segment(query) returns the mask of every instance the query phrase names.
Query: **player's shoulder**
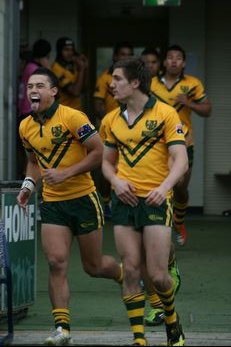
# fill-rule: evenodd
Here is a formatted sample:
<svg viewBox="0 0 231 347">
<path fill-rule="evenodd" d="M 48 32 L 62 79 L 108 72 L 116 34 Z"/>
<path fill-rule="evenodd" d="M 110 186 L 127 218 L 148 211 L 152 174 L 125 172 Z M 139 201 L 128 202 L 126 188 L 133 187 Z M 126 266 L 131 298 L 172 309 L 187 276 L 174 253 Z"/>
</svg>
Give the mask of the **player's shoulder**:
<svg viewBox="0 0 231 347">
<path fill-rule="evenodd" d="M 76 109 L 69 106 L 63 105 L 64 104 L 59 104 L 59 106 L 58 110 L 61 115 L 64 119 L 68 119 L 73 117 L 84 118 L 88 117 L 84 112 Z"/>
<path fill-rule="evenodd" d="M 112 78 L 111 72 L 110 72 L 109 68 L 107 68 L 103 70 L 99 75 L 97 79 L 98 80 Z"/>
<path fill-rule="evenodd" d="M 174 107 L 158 99 L 156 99 L 156 101 L 155 106 L 158 111 L 158 114 L 162 114 L 167 116 L 169 114 L 173 114 L 171 113 L 177 114 L 177 113 Z"/>
<path fill-rule="evenodd" d="M 102 120 L 102 122 L 111 122 L 115 119 L 120 116 L 121 110 L 121 109 L 119 106 L 109 112 L 105 114 L 105 115 Z"/>
<path fill-rule="evenodd" d="M 199 77 L 189 74 L 184 74 L 184 77 L 182 81 L 184 81 L 184 80 L 189 82 L 192 83 L 202 83 L 202 82 Z"/>
</svg>

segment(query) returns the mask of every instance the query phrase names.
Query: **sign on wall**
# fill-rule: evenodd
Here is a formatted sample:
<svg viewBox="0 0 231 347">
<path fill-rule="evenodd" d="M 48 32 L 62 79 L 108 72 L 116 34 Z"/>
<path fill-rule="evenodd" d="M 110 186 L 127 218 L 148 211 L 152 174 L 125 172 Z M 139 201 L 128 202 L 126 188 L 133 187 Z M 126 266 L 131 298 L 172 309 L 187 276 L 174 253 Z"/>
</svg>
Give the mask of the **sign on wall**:
<svg viewBox="0 0 231 347">
<path fill-rule="evenodd" d="M 181 4 L 181 0 L 143 0 L 143 5 L 146 6 L 180 6 Z"/>
<path fill-rule="evenodd" d="M 37 258 L 36 255 L 37 246 L 36 242 L 37 238 L 37 231 L 36 208 L 37 200 L 36 193 L 33 193 L 29 202 L 26 213 L 24 213 L 23 209 L 18 206 L 16 199 L 19 191 L 7 191 L 1 190 L 1 197 L 2 219 L 4 221 L 5 227 L 5 234 L 8 246 L 10 263 L 12 275 L 13 299 L 13 309 L 19 309 L 25 307 L 34 303 L 36 294 L 36 262 Z M 6 295 L 4 286 L 2 286 L 1 301 L 1 309 L 3 312 L 6 308 Z"/>
</svg>

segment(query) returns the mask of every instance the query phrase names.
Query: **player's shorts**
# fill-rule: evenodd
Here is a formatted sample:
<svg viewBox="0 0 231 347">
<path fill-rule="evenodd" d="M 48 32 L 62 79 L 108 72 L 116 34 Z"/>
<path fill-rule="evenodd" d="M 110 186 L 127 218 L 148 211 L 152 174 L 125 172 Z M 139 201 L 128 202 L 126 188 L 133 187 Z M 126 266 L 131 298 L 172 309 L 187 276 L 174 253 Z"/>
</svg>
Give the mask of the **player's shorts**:
<svg viewBox="0 0 231 347">
<path fill-rule="evenodd" d="M 41 222 L 46 224 L 50 224 L 68 226 L 72 231 L 74 235 L 86 234 L 90 232 L 98 229 L 102 227 L 104 223 L 103 204 L 101 196 L 97 192 L 93 192 L 88 195 L 78 198 L 69 200 L 61 201 L 43 202 L 40 207 L 41 217 Z"/>
<path fill-rule="evenodd" d="M 191 146 L 187 147 L 187 152 L 189 164 L 189 167 L 192 167 L 193 166 L 194 154 L 194 147 L 193 145 L 189 145 Z"/>
<path fill-rule="evenodd" d="M 173 210 L 173 203 L 172 198 L 166 199 L 164 203 L 160 207 L 150 206 L 146 205 L 145 198 L 139 197 L 139 202 L 137 206 L 133 207 L 127 204 L 124 204 L 116 195 L 113 190 L 112 195 L 112 223 L 115 225 L 133 226 L 137 230 L 143 231 L 142 230 L 144 226 L 153 225 L 164 225 L 172 228 Z"/>
</svg>

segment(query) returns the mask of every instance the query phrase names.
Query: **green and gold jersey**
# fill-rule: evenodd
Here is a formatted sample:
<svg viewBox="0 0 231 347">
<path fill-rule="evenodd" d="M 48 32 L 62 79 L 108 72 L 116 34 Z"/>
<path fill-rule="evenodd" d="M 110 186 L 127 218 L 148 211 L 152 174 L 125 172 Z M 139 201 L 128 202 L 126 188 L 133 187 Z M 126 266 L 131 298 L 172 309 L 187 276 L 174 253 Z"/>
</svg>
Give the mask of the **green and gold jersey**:
<svg viewBox="0 0 231 347">
<path fill-rule="evenodd" d="M 200 80 L 190 75 L 184 75 L 178 79 L 174 85 L 169 89 L 167 87 L 164 82 L 163 76 L 158 76 L 153 78 L 151 85 L 151 90 L 154 94 L 159 100 L 172 106 L 175 108 L 179 115 L 183 125 L 185 125 L 189 131 L 189 132 L 192 137 L 192 128 L 191 113 L 192 113 L 191 109 L 181 104 L 174 101 L 178 94 L 185 94 L 189 97 L 190 101 L 194 102 L 199 103 L 207 97 L 203 86 Z"/>
<path fill-rule="evenodd" d="M 112 111 L 103 118 L 100 129 L 100 136 L 103 132 L 104 142 L 105 146 L 113 147 L 118 150 L 119 155 L 117 168 L 119 177 L 132 183 L 136 189 L 136 195 L 142 197 L 146 197 L 151 190 L 160 185 L 169 173 L 168 160 L 168 146 L 176 144 L 185 144 L 185 140 L 181 122 L 177 113 L 174 108 L 159 101 L 152 97 L 150 97 L 142 113 L 135 121 L 132 125 L 128 125 L 126 117 L 126 111 L 122 108 L 118 108 Z M 171 191 L 168 196 L 171 196 Z"/>
<path fill-rule="evenodd" d="M 114 99 L 111 89 L 110 85 L 112 81 L 112 74 L 111 74 L 109 69 L 106 69 L 98 78 L 96 84 L 95 90 L 93 96 L 96 98 L 103 99 L 105 103 L 105 113 L 108 113 L 119 106 L 118 102 Z"/>
<path fill-rule="evenodd" d="M 67 67 L 61 65 L 59 62 L 55 61 L 52 65 L 51 69 L 58 79 L 60 98 L 60 103 L 78 110 L 81 110 L 81 97 L 79 96 L 74 96 L 69 93 L 68 94 L 67 88 L 70 84 L 75 83 L 78 77 L 78 72 L 75 66 L 72 67 L 72 70 L 67 68 Z"/>
<path fill-rule="evenodd" d="M 87 150 L 83 143 L 90 137 L 97 133 L 94 127 L 90 122 L 87 116 L 81 112 L 55 102 L 47 112 L 44 124 L 38 122 L 35 115 L 31 115 L 21 121 L 19 131 L 24 146 L 27 151 L 33 151 L 36 157 L 42 173 L 44 169 L 51 168 L 65 169 L 79 162 L 85 158 L 87 154 Z M 53 185 L 48 185 L 44 180 L 43 185 L 43 197 L 44 201 L 60 201 L 72 199 L 83 196 L 95 191 L 95 186 L 90 173 L 84 173 L 67 179 L 61 183 Z"/>
</svg>

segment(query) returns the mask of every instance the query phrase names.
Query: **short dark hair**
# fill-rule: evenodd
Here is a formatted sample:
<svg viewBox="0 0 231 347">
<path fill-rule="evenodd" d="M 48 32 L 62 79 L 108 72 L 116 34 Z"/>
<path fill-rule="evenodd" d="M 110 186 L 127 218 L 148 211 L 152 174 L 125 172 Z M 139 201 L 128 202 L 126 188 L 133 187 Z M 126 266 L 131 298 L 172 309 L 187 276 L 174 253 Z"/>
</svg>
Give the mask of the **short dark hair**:
<svg viewBox="0 0 231 347">
<path fill-rule="evenodd" d="M 139 87 L 140 91 L 147 95 L 149 95 L 150 91 L 151 80 L 152 78 L 149 70 L 146 66 L 146 64 L 141 60 L 143 59 L 135 57 L 131 57 L 119 61 L 114 64 L 113 69 L 113 70 L 117 68 L 122 68 L 125 76 L 129 82 L 136 79 L 140 81 L 140 85 Z"/>
<path fill-rule="evenodd" d="M 126 41 L 120 41 L 122 42 L 117 42 L 114 47 L 113 50 L 113 55 L 117 55 L 122 48 L 129 48 L 132 52 L 133 55 L 134 48 L 132 44 L 130 42 Z"/>
<path fill-rule="evenodd" d="M 30 75 L 38 75 L 47 76 L 50 81 L 51 85 L 51 87 L 56 87 L 58 90 L 58 79 L 54 73 L 49 69 L 44 67 L 39 67 Z M 58 91 L 55 97 L 56 99 L 59 98 L 59 93 Z"/>
<path fill-rule="evenodd" d="M 159 61 L 160 59 L 160 55 L 157 49 L 153 47 L 147 47 L 141 52 L 141 56 L 143 56 L 151 54 L 156 56 Z"/>
<path fill-rule="evenodd" d="M 166 58 L 169 51 L 173 51 L 172 50 L 181 52 L 183 57 L 183 60 L 186 60 L 186 55 L 185 50 L 179 45 L 176 44 L 169 46 L 166 51 L 165 54 L 165 58 Z"/>
<path fill-rule="evenodd" d="M 32 54 L 33 58 L 43 58 L 47 56 L 51 51 L 51 45 L 47 40 L 43 39 L 38 39 L 38 40 L 34 42 L 32 50 Z"/>
<path fill-rule="evenodd" d="M 65 47 L 72 47 L 75 52 L 75 46 L 73 40 L 71 38 L 64 36 L 65 37 L 61 37 L 57 40 L 56 45 L 56 58 L 57 60 L 62 58 L 62 51 L 64 48 Z"/>
</svg>

